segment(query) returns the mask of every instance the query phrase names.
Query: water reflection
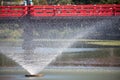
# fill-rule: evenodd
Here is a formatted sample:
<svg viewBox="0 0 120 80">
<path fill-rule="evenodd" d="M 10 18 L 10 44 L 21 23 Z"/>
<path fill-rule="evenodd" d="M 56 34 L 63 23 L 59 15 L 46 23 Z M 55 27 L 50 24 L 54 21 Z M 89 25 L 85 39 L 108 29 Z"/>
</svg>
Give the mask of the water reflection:
<svg viewBox="0 0 120 80">
<path fill-rule="evenodd" d="M 56 59 L 49 65 L 58 66 L 118 66 L 119 68 L 120 64 L 120 49 L 118 48 L 67 48 L 69 49 L 65 49 L 61 56 L 58 56 L 57 59 Z M 19 54 L 19 58 L 21 53 L 21 57 L 22 59 L 22 55 L 24 57 L 22 54 L 24 51 L 23 49 L 19 47 L 15 47 L 11 48 L 10 47 L 6 49 L 6 47 L 0 47 L 0 50 L 2 53 L 0 58 L 1 62 L 0 60 L 0 66 L 15 66 L 16 64 L 15 62 L 10 59 L 5 57 L 3 54 L 9 55 L 12 53 L 13 57 L 14 56 L 17 56 L 15 55 Z M 47 55 L 46 53 L 52 54 L 59 50 L 60 49 L 62 48 L 37 48 L 33 51 L 35 52 L 33 56 L 34 58 L 35 56 L 36 55 L 39 55 L 35 57 L 38 58 L 36 57 L 40 58 L 38 57 L 41 55 L 42 56 Z M 26 56 L 30 56 L 27 52 L 31 52 L 27 51 L 26 53 Z M 39 54 L 39 52 L 43 52 L 43 54 L 42 55 L 40 54 Z M 16 53 L 14 54 L 12 52 Z M 31 53 L 32 55 L 33 53 L 33 52 Z M 3 53 L 4 52 L 6 53 Z"/>
<path fill-rule="evenodd" d="M 5 80 L 62 80 L 60 79 L 64 80 L 68 79 L 71 80 L 75 80 L 73 79 L 78 80 L 119 80 L 120 78 L 119 73 L 120 75 L 120 70 L 114 70 L 114 67 L 113 70 L 109 69 L 111 71 L 108 71 L 103 68 L 103 70 L 99 70 L 97 69 L 98 71 L 92 69 L 89 71 L 83 71 L 85 70 L 77 71 L 76 69 L 74 70 L 68 69 L 72 71 L 68 71 L 67 69 L 62 69 L 50 71 L 45 71 L 45 70 L 41 73 L 43 73 L 46 75 L 42 77 L 34 77 L 30 78 L 32 77 L 28 78 L 30 77 L 26 77 L 23 75 L 27 73 L 20 73 L 17 75 L 18 74 L 15 74 L 19 72 L 15 72 L 10 75 L 11 74 L 6 75 L 7 73 L 4 75 L 0 75 L 0 79 Z"/>
</svg>

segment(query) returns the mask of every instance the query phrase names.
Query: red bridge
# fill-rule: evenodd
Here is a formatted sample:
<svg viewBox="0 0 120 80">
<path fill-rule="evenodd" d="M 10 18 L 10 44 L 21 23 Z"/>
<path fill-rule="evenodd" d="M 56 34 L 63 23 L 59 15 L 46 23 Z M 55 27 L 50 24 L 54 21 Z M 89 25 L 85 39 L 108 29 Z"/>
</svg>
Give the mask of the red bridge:
<svg viewBox="0 0 120 80">
<path fill-rule="evenodd" d="M 102 4 L 98 5 L 45 5 L 35 6 L 37 5 L 33 6 L 0 6 L 0 17 L 22 17 L 27 15 L 28 13 L 30 16 L 37 17 L 48 17 L 52 16 L 50 17 L 57 16 L 120 16 L 120 4 L 107 4 L 101 5 Z"/>
</svg>

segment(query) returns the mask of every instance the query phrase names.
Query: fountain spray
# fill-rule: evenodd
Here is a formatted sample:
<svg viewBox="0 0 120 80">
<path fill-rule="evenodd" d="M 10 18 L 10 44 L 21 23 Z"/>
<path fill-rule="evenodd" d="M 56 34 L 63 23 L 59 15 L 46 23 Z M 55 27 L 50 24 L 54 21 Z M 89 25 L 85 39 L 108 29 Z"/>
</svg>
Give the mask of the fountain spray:
<svg viewBox="0 0 120 80">
<path fill-rule="evenodd" d="M 24 40 L 22 48 L 26 51 L 24 53 L 28 54 L 28 56 L 31 52 L 33 55 L 34 51 L 32 50 L 36 47 L 33 45 L 33 28 L 28 26 L 31 26 L 30 25 L 26 26 L 24 28 Z M 42 74 L 34 74 L 30 75 L 25 75 L 25 77 L 41 77 L 44 75 Z M 33 5 L 33 4 L 32 0 L 24 0 L 24 4 L 25 6 L 29 5 Z M 28 14 L 26 17 L 27 17 L 26 20 L 30 19 L 29 18 L 29 12 Z M 28 10 L 29 11 L 29 7 Z"/>
</svg>

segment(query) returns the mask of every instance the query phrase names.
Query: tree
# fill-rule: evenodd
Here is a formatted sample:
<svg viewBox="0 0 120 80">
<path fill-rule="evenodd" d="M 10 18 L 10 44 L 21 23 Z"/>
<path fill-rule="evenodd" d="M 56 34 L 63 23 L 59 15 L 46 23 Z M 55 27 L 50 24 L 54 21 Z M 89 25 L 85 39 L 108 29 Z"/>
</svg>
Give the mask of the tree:
<svg viewBox="0 0 120 80">
<path fill-rule="evenodd" d="M 75 3 L 73 4 L 90 4 L 90 1 L 92 0 L 71 0 Z"/>
<path fill-rule="evenodd" d="M 120 2 L 120 0 L 101 0 L 100 3 L 107 4 L 119 4 Z"/>
<path fill-rule="evenodd" d="M 99 4 L 101 0 L 90 0 L 90 4 Z"/>
<path fill-rule="evenodd" d="M 48 4 L 46 0 L 33 0 L 33 3 L 36 5 L 47 5 Z"/>
<path fill-rule="evenodd" d="M 22 0 L 0 0 L 0 5 L 18 5 L 22 2 L 24 1 Z M 10 3 L 7 3 L 8 2 Z"/>
<path fill-rule="evenodd" d="M 72 4 L 72 0 L 61 0 L 57 3 L 60 4 Z"/>
<path fill-rule="evenodd" d="M 120 0 L 72 0 L 74 4 L 120 4 Z"/>
<path fill-rule="evenodd" d="M 115 5 L 116 4 L 120 4 L 120 0 L 114 0 Z"/>
<path fill-rule="evenodd" d="M 47 0 L 49 4 L 57 5 L 60 4 L 62 5 L 67 4 L 72 4 L 73 3 L 72 0 Z"/>
<path fill-rule="evenodd" d="M 0 0 L 0 5 L 3 5 L 3 0 Z"/>
</svg>

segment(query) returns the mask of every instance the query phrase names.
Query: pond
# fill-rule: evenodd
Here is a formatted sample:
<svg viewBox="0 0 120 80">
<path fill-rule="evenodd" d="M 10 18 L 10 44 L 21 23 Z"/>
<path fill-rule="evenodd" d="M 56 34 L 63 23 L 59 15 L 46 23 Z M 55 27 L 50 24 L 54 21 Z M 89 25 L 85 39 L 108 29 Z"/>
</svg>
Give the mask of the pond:
<svg viewBox="0 0 120 80">
<path fill-rule="evenodd" d="M 120 68 L 111 67 L 107 68 L 109 67 L 90 67 L 86 68 L 78 67 L 80 68 L 76 67 L 78 68 L 73 67 L 72 69 L 72 67 L 70 68 L 59 67 L 55 68 L 51 67 L 53 68 L 48 68 L 44 69 L 41 73 L 45 75 L 42 77 L 25 77 L 25 74 L 27 74 L 26 71 L 22 70 L 24 69 L 18 68 L 7 68 L 9 69 L 2 68 L 2 71 L 0 71 L 0 79 L 3 80 L 119 80 L 120 78 Z"/>
<path fill-rule="evenodd" d="M 119 58 L 120 58 L 119 54 L 118 54 L 120 50 L 119 48 L 67 48 L 63 53 L 63 54 L 58 57 L 47 67 L 41 72 L 39 72 L 45 75 L 42 77 L 25 77 L 26 74 L 30 74 L 27 71 L 17 64 L 15 62 L 13 65 L 13 61 L 11 59 L 7 61 L 8 58 L 6 58 L 2 59 L 2 63 L 0 69 L 0 79 L 3 80 L 119 80 L 120 78 L 120 68 L 119 66 L 120 62 Z M 36 52 L 39 52 L 39 50 L 47 50 L 54 51 L 60 48 L 36 48 Z M 11 48 L 11 52 L 13 49 L 14 51 L 18 49 L 20 51 L 22 51 L 21 48 L 17 47 L 19 48 L 15 47 L 17 48 Z M 111 53 L 112 50 L 112 55 Z M 20 54 L 19 52 L 18 54 Z M 2 48 L 3 50 L 3 47 Z"/>
</svg>

